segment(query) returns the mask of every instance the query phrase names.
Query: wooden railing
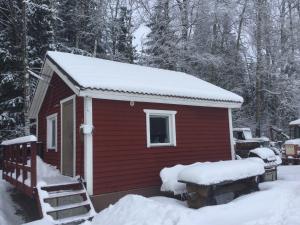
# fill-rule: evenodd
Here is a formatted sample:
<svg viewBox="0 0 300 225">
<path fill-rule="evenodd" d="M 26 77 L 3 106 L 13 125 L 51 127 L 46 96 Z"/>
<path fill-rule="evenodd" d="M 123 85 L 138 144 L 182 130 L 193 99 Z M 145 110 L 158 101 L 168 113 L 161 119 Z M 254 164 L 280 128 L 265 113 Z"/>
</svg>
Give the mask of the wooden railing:
<svg viewBox="0 0 300 225">
<path fill-rule="evenodd" d="M 34 194 L 37 183 L 37 165 L 36 167 L 37 159 L 37 152 L 40 145 L 36 142 L 29 142 L 25 143 L 8 145 L 3 146 L 3 179 L 7 181 L 13 185 L 22 192 L 23 192 L 29 196 L 33 196 Z"/>
</svg>

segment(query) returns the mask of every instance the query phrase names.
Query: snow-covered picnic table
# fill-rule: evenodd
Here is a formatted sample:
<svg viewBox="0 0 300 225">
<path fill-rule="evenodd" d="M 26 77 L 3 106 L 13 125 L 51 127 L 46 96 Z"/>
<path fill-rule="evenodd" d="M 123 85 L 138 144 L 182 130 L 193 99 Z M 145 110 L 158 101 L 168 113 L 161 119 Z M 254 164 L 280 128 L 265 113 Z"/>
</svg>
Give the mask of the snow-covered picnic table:
<svg viewBox="0 0 300 225">
<path fill-rule="evenodd" d="M 184 194 L 184 198 L 187 199 L 189 207 L 194 208 L 199 208 L 208 205 L 220 204 L 228 202 L 241 195 L 249 193 L 258 190 L 259 176 L 265 173 L 264 162 L 258 158 L 247 158 L 249 159 L 237 160 L 232 160 L 215 162 L 197 163 L 185 166 L 180 165 L 170 168 L 166 168 L 161 171 L 161 176 L 163 183 L 162 190 L 174 193 L 176 195 L 177 193 Z"/>
<path fill-rule="evenodd" d="M 172 167 L 166 167 L 161 170 L 160 175 L 162 182 L 161 191 L 166 192 L 171 192 L 176 195 L 180 195 L 186 193 L 186 188 L 185 184 L 178 181 L 184 181 L 201 185 L 209 185 L 219 183 L 226 181 L 232 181 L 249 177 L 254 176 L 260 175 L 264 173 L 264 164 L 262 160 L 258 159 L 243 159 L 241 160 L 234 160 L 215 162 L 208 162 L 202 163 L 198 162 L 190 165 L 176 165 Z"/>
</svg>

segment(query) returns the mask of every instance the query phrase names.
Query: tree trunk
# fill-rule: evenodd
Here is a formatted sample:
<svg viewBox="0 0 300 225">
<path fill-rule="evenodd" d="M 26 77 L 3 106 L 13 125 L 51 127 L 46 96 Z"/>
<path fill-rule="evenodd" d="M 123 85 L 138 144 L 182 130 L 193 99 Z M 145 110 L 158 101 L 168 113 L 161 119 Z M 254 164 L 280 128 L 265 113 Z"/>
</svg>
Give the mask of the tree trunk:
<svg viewBox="0 0 300 225">
<path fill-rule="evenodd" d="M 285 29 L 285 8 L 286 0 L 282 0 L 281 4 L 280 15 L 280 38 L 281 52 L 282 57 L 285 53 L 286 38 Z"/>
<path fill-rule="evenodd" d="M 28 115 L 29 106 L 30 102 L 30 92 L 29 75 L 28 71 L 29 69 L 28 64 L 27 45 L 27 24 L 26 5 L 26 1 L 23 1 L 22 6 L 22 17 L 23 21 L 22 28 L 22 55 L 23 67 L 24 79 L 23 83 L 24 95 L 24 106 L 23 110 L 24 118 L 24 134 L 29 136 L 30 132 L 30 121 Z"/>
<path fill-rule="evenodd" d="M 238 55 L 240 50 L 240 46 L 241 36 L 242 30 L 244 19 L 244 15 L 246 11 L 248 0 L 245 0 L 242 12 L 240 15 L 240 17 L 238 29 L 238 33 L 236 45 L 236 52 Z"/>
<path fill-rule="evenodd" d="M 263 11 L 262 13 L 263 7 L 263 0 L 257 0 L 257 4 L 256 13 L 257 13 L 256 17 L 256 41 L 257 55 L 256 76 L 256 132 L 255 132 L 257 137 L 261 136 L 261 123 L 262 97 L 262 91 L 261 93 L 262 85 L 262 78 L 263 68 L 262 39 L 262 17 Z"/>
<path fill-rule="evenodd" d="M 293 22 L 292 8 L 292 4 L 290 0 L 288 1 L 289 13 L 289 25 L 290 33 L 289 37 L 290 35 L 291 46 L 292 52 L 291 59 L 289 59 L 293 62 L 294 61 L 295 47 L 294 33 Z"/>
</svg>

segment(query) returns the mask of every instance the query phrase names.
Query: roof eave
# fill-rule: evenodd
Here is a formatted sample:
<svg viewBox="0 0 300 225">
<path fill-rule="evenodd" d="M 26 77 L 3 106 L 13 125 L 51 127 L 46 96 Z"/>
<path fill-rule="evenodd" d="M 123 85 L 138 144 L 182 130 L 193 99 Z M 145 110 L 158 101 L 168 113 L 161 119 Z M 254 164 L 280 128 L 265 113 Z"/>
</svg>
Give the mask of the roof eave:
<svg viewBox="0 0 300 225">
<path fill-rule="evenodd" d="M 87 89 L 83 89 L 79 91 L 79 96 L 84 97 L 89 97 L 99 99 L 115 100 L 124 101 L 146 102 L 151 103 L 172 104 L 179 105 L 200 106 L 205 107 L 228 108 L 239 108 L 242 106 L 242 102 L 227 101 L 223 101 L 204 99 L 199 99 L 184 97 L 165 96 L 161 95 L 142 94 L 138 93 L 121 92 L 104 90 Z"/>
</svg>

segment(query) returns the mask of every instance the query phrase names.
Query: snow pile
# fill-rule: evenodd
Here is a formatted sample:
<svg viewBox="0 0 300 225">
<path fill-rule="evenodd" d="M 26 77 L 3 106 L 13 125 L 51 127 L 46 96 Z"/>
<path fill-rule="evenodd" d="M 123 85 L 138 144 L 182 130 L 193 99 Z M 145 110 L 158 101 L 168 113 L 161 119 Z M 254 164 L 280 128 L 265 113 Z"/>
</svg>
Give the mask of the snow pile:
<svg viewBox="0 0 300 225">
<path fill-rule="evenodd" d="M 246 178 L 260 175 L 264 174 L 265 170 L 264 168 L 264 164 L 262 160 L 254 160 L 250 159 L 234 160 L 214 162 L 208 162 L 191 166 L 184 169 L 179 173 L 178 178 L 180 181 L 193 183 L 201 185 L 208 185 L 217 184 L 221 182 L 228 181 L 233 181 Z"/>
<path fill-rule="evenodd" d="M 71 183 L 76 182 L 76 178 L 74 178 L 62 175 L 58 169 L 56 167 L 46 163 L 38 156 L 36 158 L 37 178 L 37 186 L 39 187 L 47 185 L 62 184 Z M 31 184 L 31 177 L 29 173 L 27 180 L 25 180 L 25 185 L 30 186 Z M 31 166 L 31 160 L 27 160 L 27 166 Z M 18 179 L 20 182 L 22 179 L 22 170 Z M 14 173 L 16 177 L 16 173 L 14 171 Z"/>
<path fill-rule="evenodd" d="M 190 166 L 195 165 L 200 163 L 194 163 L 196 164 L 188 165 L 179 165 L 181 164 L 172 167 L 168 167 L 161 170 L 160 175 L 161 180 L 162 182 L 161 191 L 166 192 L 172 192 L 176 195 L 185 193 L 186 191 L 186 185 L 183 183 L 178 182 L 178 174 L 184 169 Z"/>
<path fill-rule="evenodd" d="M 231 92 L 195 77 L 184 73 L 136 65 L 117 62 L 67 53 L 49 51 L 47 55 L 51 58 L 83 88 L 88 89 L 106 90 L 122 92 L 126 92 L 142 94 L 148 94 L 189 98 L 193 98 L 209 100 L 236 102 L 239 106 L 243 102 L 243 98 Z"/>
<path fill-rule="evenodd" d="M 76 180 L 77 179 L 62 175 L 58 169 L 56 167 L 46 163 L 38 156 L 37 157 L 37 178 L 38 186 L 47 185 L 60 184 L 76 182 Z"/>
<path fill-rule="evenodd" d="M 54 223 L 50 221 L 49 220 L 48 218 L 45 218 L 31 222 L 23 224 L 24 225 L 54 225 Z"/>
<path fill-rule="evenodd" d="M 127 195 L 114 205 L 102 211 L 97 215 L 95 217 L 92 222 L 84 222 L 85 225 L 91 224 L 96 225 L 141 225 L 173 225 L 178 224 L 180 217 L 187 210 L 181 208 L 182 212 L 178 208 L 171 205 L 162 204 L 152 199 L 151 199 L 136 195 Z"/>
<path fill-rule="evenodd" d="M 201 224 L 208 225 L 299 225 L 300 223 L 300 166 L 288 166 L 284 167 L 279 167 L 279 181 L 261 183 L 260 188 L 262 191 L 249 194 L 236 199 L 227 204 L 206 207 L 196 210 L 185 207 L 184 202 L 180 202 L 173 199 L 161 197 L 157 198 L 145 198 L 140 196 L 132 195 L 125 196 L 115 204 L 100 212 L 91 222 L 87 221 L 83 225 L 197 225 Z"/>
<path fill-rule="evenodd" d="M 275 158 L 276 156 L 276 165 L 278 166 L 282 164 L 282 160 L 280 156 L 276 155 Z"/>
<path fill-rule="evenodd" d="M 299 145 L 300 147 L 300 138 L 296 139 L 287 140 L 285 143 L 285 145 Z"/>
<path fill-rule="evenodd" d="M 60 171 L 55 167 L 46 163 L 38 156 L 37 157 L 37 162 L 36 160 L 37 170 L 37 181 L 40 182 L 44 182 L 45 178 L 46 179 L 56 178 L 57 176 L 61 176 Z"/>
<path fill-rule="evenodd" d="M 272 149 L 261 147 L 263 148 L 257 148 L 250 151 L 252 153 L 256 155 L 262 159 L 265 160 L 271 161 L 275 161 L 276 160 L 276 156 L 274 152 L 274 151 L 270 150 Z"/>
<path fill-rule="evenodd" d="M 30 136 L 26 136 L 13 139 L 4 141 L 0 144 L 3 145 L 9 145 L 18 144 L 32 142 L 36 142 L 37 140 L 36 136 L 32 135 L 28 135 Z"/>
</svg>

